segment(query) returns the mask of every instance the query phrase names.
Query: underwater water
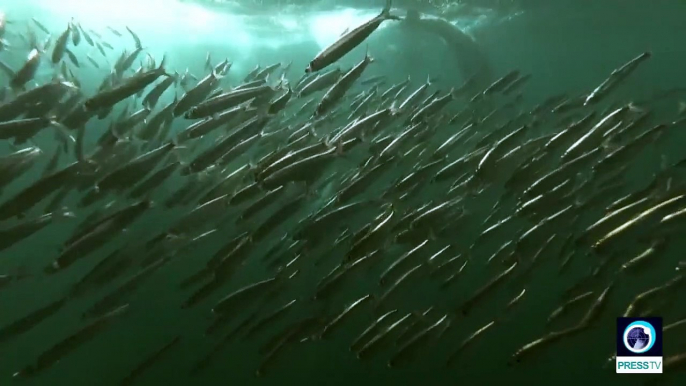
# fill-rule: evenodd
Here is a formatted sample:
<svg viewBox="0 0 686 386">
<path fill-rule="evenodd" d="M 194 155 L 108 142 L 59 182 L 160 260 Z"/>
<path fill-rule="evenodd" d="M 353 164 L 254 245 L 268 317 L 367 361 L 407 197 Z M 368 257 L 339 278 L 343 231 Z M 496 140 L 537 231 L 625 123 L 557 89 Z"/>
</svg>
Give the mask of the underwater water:
<svg viewBox="0 0 686 386">
<path fill-rule="evenodd" d="M 2 30 L 0 124 L 0 385 L 139 385 L 448 384 L 684 384 L 686 328 L 675 324 L 664 335 L 665 374 L 655 376 L 614 374 L 617 316 L 661 316 L 666 326 L 686 318 L 683 208 L 686 83 L 683 2 L 549 2 L 514 13 L 484 8 L 446 20 L 425 13 L 420 21 L 386 20 L 359 44 L 318 74 L 339 68 L 342 75 L 361 62 L 368 66 L 329 106 L 326 91 L 345 86 L 339 75 L 306 92 L 305 69 L 317 54 L 381 12 L 383 0 L 358 9 L 345 6 L 286 7 L 241 14 L 240 8 L 167 0 L 132 1 L 26 0 L 0 4 L 7 21 Z M 238 115 L 201 135 L 189 134 L 189 126 L 200 121 L 198 106 L 249 82 L 257 93 L 202 116 L 209 122 L 237 105 Z M 154 81 L 113 103 L 90 99 L 143 74 L 155 75 Z M 65 82 L 63 93 L 33 95 L 29 102 L 17 103 L 25 93 L 52 82 Z M 34 45 L 43 52 L 33 75 L 16 85 Z M 177 107 L 200 80 L 214 78 L 210 87 L 183 110 Z M 17 120 L 48 118 L 35 134 L 16 134 Z M 154 104 L 145 97 L 169 77 L 175 77 Z M 54 60 L 55 48 L 67 27 L 66 53 Z M 384 315 L 376 329 L 351 348 L 362 332 Z M 147 106 L 150 111 L 134 125 L 129 117 Z M 543 336 L 547 342 L 532 350 L 522 348 Z M 405 7 L 395 3 L 390 13 L 405 17 Z M 564 314 L 549 321 L 550 313 L 567 303 Z M 403 105 L 412 93 L 425 85 L 418 97 Z M 41 150 L 28 155 L 17 152 L 34 147 Z M 297 173 L 287 168 L 300 161 Z M 154 157 L 135 158 L 154 150 Z"/>
</svg>

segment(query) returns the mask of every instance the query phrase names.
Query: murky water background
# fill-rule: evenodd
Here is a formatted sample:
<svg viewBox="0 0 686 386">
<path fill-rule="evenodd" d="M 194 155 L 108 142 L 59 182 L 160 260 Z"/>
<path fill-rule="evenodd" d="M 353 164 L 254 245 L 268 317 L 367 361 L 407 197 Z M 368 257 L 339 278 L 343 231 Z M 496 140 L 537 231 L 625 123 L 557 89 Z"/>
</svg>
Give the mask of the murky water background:
<svg viewBox="0 0 686 386">
<path fill-rule="evenodd" d="M 178 283 L 197 267 L 196 257 L 209 255 L 231 236 L 220 231 L 206 244 L 166 267 L 136 293 L 130 313 L 109 330 L 37 378 L 13 381 L 10 375 L 34 359 L 37 354 L 79 326 L 81 312 L 106 292 L 101 291 L 69 303 L 60 313 L 27 334 L 0 346 L 0 384 L 55 385 L 114 385 L 147 354 L 181 332 L 181 347 L 138 381 L 142 385 L 345 385 L 356 384 L 383 385 L 558 384 L 638 384 L 639 376 L 616 376 L 612 369 L 600 370 L 602 362 L 614 349 L 614 318 L 638 290 L 662 283 L 674 274 L 673 267 L 665 266 L 639 278 L 640 284 L 619 289 L 600 325 L 576 339 L 563 341 L 545 354 L 513 368 L 506 365 L 508 356 L 524 343 L 539 337 L 543 321 L 558 302 L 556 289 L 574 283 L 576 273 L 587 269 L 578 265 L 561 277 L 553 264 L 538 271 L 527 288 L 529 295 L 524 307 L 514 313 L 511 324 L 496 329 L 469 350 L 460 365 L 446 370 L 437 358 L 445 358 L 451 345 L 442 345 L 409 367 L 389 370 L 383 358 L 362 364 L 348 351 L 348 344 L 368 319 L 360 315 L 356 319 L 357 329 L 347 328 L 331 340 L 290 350 L 290 358 L 263 378 L 255 378 L 253 369 L 260 360 L 252 342 L 237 342 L 202 376 L 188 377 L 188 367 L 213 347 L 213 340 L 202 335 L 210 319 L 209 313 L 178 308 L 189 293 L 178 289 Z M 649 100 L 660 91 L 686 86 L 686 47 L 683 23 L 686 4 L 675 0 L 658 2 L 597 1 L 562 7 L 549 6 L 510 17 L 489 14 L 475 20 L 460 20 L 459 25 L 475 37 L 492 62 L 495 73 L 501 75 L 514 68 L 533 75 L 524 97 L 530 106 L 558 92 L 581 93 L 596 87 L 612 70 L 641 52 L 651 51 L 654 56 L 625 87 L 618 89 L 616 99 Z M 106 24 L 123 31 L 127 25 L 139 34 L 147 50 L 156 58 L 167 55 L 169 69 L 202 74 L 207 51 L 216 62 L 228 57 L 233 63 L 228 83 L 234 85 L 257 64 L 293 61 L 291 77 L 295 80 L 312 56 L 349 26 L 357 24 L 378 12 L 378 8 L 310 13 L 307 9 L 274 16 L 245 16 L 212 11 L 193 4 L 159 0 L 108 2 L 110 1 L 7 1 L 1 6 L 22 32 L 24 22 L 34 16 L 51 30 L 60 31 L 73 16 L 86 28 L 105 33 Z M 72 222 L 50 227 L 33 238 L 0 253 L 0 268 L 8 272 L 22 265 L 37 275 L 0 292 L 0 324 L 5 324 L 53 300 L 88 270 L 84 265 L 49 278 L 41 273 L 73 228 Z M 368 42 L 369 51 L 377 60 L 365 75 L 386 74 L 395 83 L 410 75 L 417 85 L 429 74 L 439 77 L 436 87 L 446 90 L 463 82 L 455 68 L 454 56 L 440 42 L 425 36 L 409 35 L 389 21 Z M 162 231 L 180 212 L 158 207 L 119 239 L 133 241 Z M 512 286 L 455 327 L 468 334 L 491 320 L 519 288 Z M 453 304 L 453 298 L 478 286 L 483 279 L 466 277 L 451 292 L 419 293 L 402 301 L 420 307 L 430 295 L 436 304 Z M 86 66 L 77 72 L 87 93 L 94 92 L 105 72 Z M 235 289 L 265 277 L 257 266 L 247 266 L 230 286 Z M 358 288 L 336 295 L 336 304 L 354 299 L 375 283 L 360 283 Z M 118 39 L 108 39 L 115 49 L 109 59 L 112 63 L 123 48 L 133 46 L 128 36 Z M 686 339 L 674 338 L 665 343 L 665 352 L 684 352 Z M 679 302 L 665 318 L 671 322 L 686 316 L 686 302 Z M 362 59 L 366 46 L 358 48 L 341 61 L 345 67 Z M 17 67 L 24 54 L 2 53 L 2 60 Z M 29 183 L 28 177 L 2 192 L 2 197 L 14 194 Z M 677 111 L 678 96 L 659 106 L 666 111 Z M 638 184 L 650 176 L 651 168 L 631 174 Z M 161 199 L 180 186 L 169 182 L 158 193 Z M 684 142 L 671 144 L 664 154 L 678 154 Z M 53 70 L 45 63 L 39 75 L 48 78 Z M 105 257 L 117 245 L 111 245 L 96 253 Z M 159 105 L 169 102 L 174 96 L 167 91 Z M 173 130 L 181 130 L 187 123 L 177 119 Z M 677 256 L 664 259 L 684 259 L 677 248 L 669 250 Z M 49 143 L 50 137 L 36 139 L 39 144 Z M 485 208 L 469 208 L 474 211 L 487 213 Z M 458 239 L 475 235 L 455 234 Z M 307 289 L 295 296 L 307 297 Z"/>
</svg>

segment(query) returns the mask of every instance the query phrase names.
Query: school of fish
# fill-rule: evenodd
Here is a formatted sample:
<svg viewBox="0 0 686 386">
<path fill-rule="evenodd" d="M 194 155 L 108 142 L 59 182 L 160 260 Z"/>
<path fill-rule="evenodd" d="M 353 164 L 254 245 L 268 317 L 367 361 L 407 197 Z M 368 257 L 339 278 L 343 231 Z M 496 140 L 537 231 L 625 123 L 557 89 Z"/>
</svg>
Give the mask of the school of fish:
<svg viewBox="0 0 686 386">
<path fill-rule="evenodd" d="M 195 375 L 221 360 L 223 350 L 238 340 L 248 340 L 262 358 L 254 372 L 260 377 L 295 359 L 287 351 L 294 345 L 317 345 L 337 334 L 350 335 L 349 352 L 363 362 L 378 357 L 390 368 L 413 366 L 439 347 L 448 354 L 436 359 L 449 368 L 470 361 L 469 349 L 497 330 L 515 331 L 523 321 L 538 328 L 538 336 L 523 339 L 502 366 L 518 366 L 604 324 L 613 325 L 617 303 L 625 316 L 664 315 L 666 338 L 684 333 L 683 297 L 686 262 L 668 259 L 686 226 L 686 157 L 662 151 L 671 142 L 683 141 L 686 119 L 682 111 L 672 114 L 652 111 L 651 101 L 626 100 L 617 93 L 650 62 L 651 52 L 637 53 L 583 95 L 563 93 L 551 95 L 533 108 L 525 108 L 523 95 L 531 75 L 512 70 L 473 96 L 469 79 L 461 87 L 441 87 L 439 74 L 430 74 L 418 86 L 410 79 L 389 86 L 384 76 L 364 77 L 374 60 L 370 51 L 348 70 L 334 64 L 365 41 L 382 23 L 398 20 L 388 4 L 378 16 L 348 31 L 301 70 L 282 63 L 255 67 L 240 84 L 228 85 L 232 61 L 213 62 L 210 52 L 205 59 L 206 74 L 179 73 L 165 67 L 165 59 L 151 57 L 134 30 L 109 28 L 96 32 L 73 20 L 61 31 L 50 31 L 36 19 L 22 21 L 0 16 L 0 50 L 27 53 L 22 67 L 1 66 L 8 79 L 0 96 L 0 138 L 15 150 L 0 157 L 0 260 L 32 259 L 29 272 L 0 272 L 0 295 L 20 281 L 51 281 L 68 271 L 82 271 L 81 277 L 28 313 L 12 315 L 13 322 L 0 327 L 0 344 L 21 337 L 62 311 L 74 299 L 88 299 L 91 306 L 83 310 L 81 327 L 36 350 L 35 360 L 13 374 L 18 379 L 49 371 L 64 357 L 93 345 L 102 331 L 117 328 L 117 320 L 147 311 L 135 295 L 153 277 L 181 264 L 187 276 L 170 290 L 184 294 L 177 313 L 204 313 L 209 317 L 205 333 L 215 346 L 187 370 Z M 179 350 L 187 338 L 182 330 L 161 347 L 152 347 L 120 382 L 126 386 Z M 68 231 L 61 247 L 48 254 L 18 257 L 10 252 L 17 245 L 30 245 L 55 227 Z M 101 69 L 105 76 L 96 93 L 84 94 L 78 74 L 84 65 Z M 532 320 L 528 314 L 544 296 L 556 298 L 547 320 Z M 665 354 L 665 372 L 686 369 L 686 352 Z M 673 273 L 663 281 L 634 284 L 661 267 Z M 131 48 L 117 55 L 107 39 L 130 39 Z M 80 53 L 86 44 L 107 58 L 117 58 L 110 67 L 101 57 Z M 55 67 L 51 80 L 36 77 L 39 65 Z M 638 167 L 653 178 L 645 182 L 627 178 Z M 151 224 L 134 235 L 126 231 L 142 221 Z M 9 30 L 19 31 L 15 40 L 6 35 Z M 606 353 L 611 372 L 614 353 Z"/>
</svg>

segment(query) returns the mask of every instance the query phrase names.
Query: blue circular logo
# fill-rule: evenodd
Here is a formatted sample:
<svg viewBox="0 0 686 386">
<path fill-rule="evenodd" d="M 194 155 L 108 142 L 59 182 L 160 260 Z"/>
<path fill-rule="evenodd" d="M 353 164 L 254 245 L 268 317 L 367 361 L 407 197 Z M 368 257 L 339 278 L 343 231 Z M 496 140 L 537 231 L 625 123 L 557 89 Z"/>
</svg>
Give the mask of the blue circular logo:
<svg viewBox="0 0 686 386">
<path fill-rule="evenodd" d="M 623 342 L 626 348 L 633 353 L 638 354 L 644 353 L 648 351 L 653 347 L 655 340 L 655 335 L 656 333 L 654 327 L 649 323 L 645 321 L 637 321 L 630 324 L 625 330 L 623 336 Z"/>
</svg>

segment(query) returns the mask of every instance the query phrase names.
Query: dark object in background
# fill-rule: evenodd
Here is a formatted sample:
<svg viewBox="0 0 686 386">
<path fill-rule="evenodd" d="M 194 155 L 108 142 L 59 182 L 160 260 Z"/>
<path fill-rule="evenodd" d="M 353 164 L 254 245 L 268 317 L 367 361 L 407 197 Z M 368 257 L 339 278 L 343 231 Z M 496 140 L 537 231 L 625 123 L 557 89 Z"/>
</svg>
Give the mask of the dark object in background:
<svg viewBox="0 0 686 386">
<path fill-rule="evenodd" d="M 487 56 L 482 50 L 480 46 L 468 35 L 445 19 L 433 17 L 423 17 L 417 10 L 409 9 L 402 24 L 403 28 L 408 28 L 420 30 L 437 36 L 444 40 L 447 46 L 451 48 L 456 58 L 457 67 L 463 80 L 472 79 L 477 91 L 482 89 L 493 82 L 494 78 L 490 62 Z"/>
</svg>

